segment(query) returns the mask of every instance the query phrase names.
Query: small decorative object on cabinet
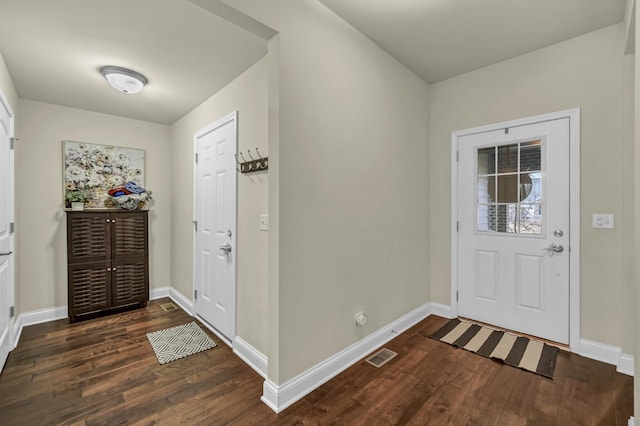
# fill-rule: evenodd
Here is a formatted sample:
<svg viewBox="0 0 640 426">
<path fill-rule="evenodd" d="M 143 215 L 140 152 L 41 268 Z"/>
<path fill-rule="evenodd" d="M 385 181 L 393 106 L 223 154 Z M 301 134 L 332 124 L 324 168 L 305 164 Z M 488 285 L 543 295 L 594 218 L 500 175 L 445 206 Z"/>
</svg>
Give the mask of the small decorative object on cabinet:
<svg viewBox="0 0 640 426">
<path fill-rule="evenodd" d="M 146 306 L 149 296 L 148 229 L 148 211 L 91 210 L 89 211 L 67 211 L 68 294 L 68 313 L 70 322 L 126 308 Z"/>
</svg>

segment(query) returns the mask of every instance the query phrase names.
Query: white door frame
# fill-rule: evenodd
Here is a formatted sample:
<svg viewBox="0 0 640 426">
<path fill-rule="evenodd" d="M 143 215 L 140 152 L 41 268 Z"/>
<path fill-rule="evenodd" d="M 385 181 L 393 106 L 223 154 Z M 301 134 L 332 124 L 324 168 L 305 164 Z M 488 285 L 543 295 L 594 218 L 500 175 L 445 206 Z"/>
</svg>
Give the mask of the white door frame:
<svg viewBox="0 0 640 426">
<path fill-rule="evenodd" d="M 233 177 L 235 184 L 235 191 L 234 195 L 235 211 L 236 216 L 235 221 L 236 226 L 231 237 L 232 243 L 236 258 L 233 274 L 233 285 L 234 289 L 232 333 L 228 338 L 209 325 L 207 321 L 202 321 L 203 324 L 220 338 L 224 343 L 233 348 L 237 330 L 237 273 L 238 261 L 237 255 L 238 251 L 237 247 L 237 213 L 238 215 L 237 173 L 234 173 Z M 238 152 L 238 121 L 237 119 L 238 111 L 234 111 L 217 120 L 194 134 L 193 143 L 193 157 L 194 162 L 193 173 L 193 203 L 192 218 L 194 225 L 196 224 L 197 204 L 197 166 L 195 156 L 196 158 L 198 138 L 203 134 L 208 133 L 232 121 L 234 122 L 236 141 L 235 152 Z M 197 317 L 197 313 L 196 308 L 197 300 L 193 297 L 197 288 L 196 262 L 197 250 L 197 239 L 196 225 L 193 228 L 193 238 L 192 291 L 192 296 L 193 300 L 191 316 Z"/>
<path fill-rule="evenodd" d="M 9 193 L 9 223 L 15 223 L 15 149 L 10 149 L 9 156 L 9 180 L 10 184 Z M 10 237 L 10 249 L 13 253 L 9 260 L 10 275 L 9 276 L 9 307 L 15 306 L 15 240 L 15 232 Z M 6 96 L 0 90 L 0 107 L 6 109 L 10 118 L 9 138 L 15 138 L 15 116 Z M 19 333 L 15 328 L 16 319 L 15 315 L 9 320 L 9 342 L 11 349 L 15 349 L 18 343 Z"/>
<path fill-rule="evenodd" d="M 464 136 L 537 123 L 565 118 L 569 118 L 569 148 L 570 152 L 569 191 L 570 218 L 569 253 L 569 343 L 572 351 L 578 351 L 580 342 L 580 108 L 567 110 L 509 121 L 472 128 L 452 132 L 451 141 L 451 210 L 452 214 L 451 227 L 451 312 L 453 316 L 458 316 L 458 304 L 457 300 L 458 284 L 458 190 L 458 162 L 457 162 L 459 139 Z"/>
</svg>

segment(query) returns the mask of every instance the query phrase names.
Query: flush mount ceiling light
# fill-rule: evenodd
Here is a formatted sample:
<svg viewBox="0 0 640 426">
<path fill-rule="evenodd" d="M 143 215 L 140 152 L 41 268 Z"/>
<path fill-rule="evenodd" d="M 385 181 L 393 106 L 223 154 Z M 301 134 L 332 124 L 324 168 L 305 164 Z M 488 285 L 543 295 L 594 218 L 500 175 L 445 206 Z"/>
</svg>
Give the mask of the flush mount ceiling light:
<svg viewBox="0 0 640 426">
<path fill-rule="evenodd" d="M 105 66 L 100 69 L 101 73 L 112 87 L 120 92 L 127 94 L 134 94 L 140 92 L 149 81 L 141 74 L 125 68 L 113 66 Z"/>
</svg>

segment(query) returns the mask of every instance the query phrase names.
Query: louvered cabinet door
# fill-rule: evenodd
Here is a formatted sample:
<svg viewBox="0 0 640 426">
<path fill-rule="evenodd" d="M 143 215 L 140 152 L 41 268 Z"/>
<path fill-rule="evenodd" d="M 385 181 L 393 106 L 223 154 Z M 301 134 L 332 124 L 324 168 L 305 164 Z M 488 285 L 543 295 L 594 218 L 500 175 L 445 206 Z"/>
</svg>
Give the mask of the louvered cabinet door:
<svg viewBox="0 0 640 426">
<path fill-rule="evenodd" d="M 109 213 L 80 212 L 69 212 L 67 215 L 67 235 L 68 263 L 73 264 L 87 262 L 105 261 L 111 259 L 111 221 Z"/>
<path fill-rule="evenodd" d="M 112 258 L 122 259 L 128 257 L 144 257 L 148 255 L 147 236 L 148 232 L 147 225 L 147 211 L 133 211 L 129 212 L 120 212 L 112 214 L 111 220 L 112 226 Z"/>
<path fill-rule="evenodd" d="M 114 261 L 112 271 L 112 303 L 113 307 L 118 307 L 138 303 L 145 303 L 148 299 L 149 290 L 148 289 L 148 263 L 146 257 L 140 257 L 138 258 L 132 258 L 118 259 Z"/>
<path fill-rule="evenodd" d="M 70 321 L 74 323 L 75 319 L 89 318 L 96 314 L 132 305 L 145 305 L 149 297 L 148 228 L 147 211 L 95 211 L 75 212 L 71 211 L 67 214 L 68 283 L 68 308 Z"/>
<path fill-rule="evenodd" d="M 111 280 L 112 274 L 110 261 L 102 262 L 95 262 L 72 264 L 68 265 L 69 291 L 68 297 L 69 307 L 69 317 L 72 322 L 75 321 L 76 316 L 105 310 L 111 306 Z"/>
<path fill-rule="evenodd" d="M 133 211 L 129 212 L 120 212 L 112 214 L 112 260 L 114 268 L 112 278 L 112 298 L 113 308 L 137 303 L 143 303 L 147 301 L 149 292 L 148 255 L 148 220 L 147 211 Z"/>
</svg>

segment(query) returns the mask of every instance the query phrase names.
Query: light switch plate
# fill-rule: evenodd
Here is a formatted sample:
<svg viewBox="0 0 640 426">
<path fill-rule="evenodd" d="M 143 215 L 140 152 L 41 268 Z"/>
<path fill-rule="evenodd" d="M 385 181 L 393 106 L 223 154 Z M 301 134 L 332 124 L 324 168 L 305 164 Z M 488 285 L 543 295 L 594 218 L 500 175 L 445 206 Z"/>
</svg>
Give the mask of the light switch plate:
<svg viewBox="0 0 640 426">
<path fill-rule="evenodd" d="M 268 225 L 268 215 L 266 214 L 261 214 L 260 217 L 260 230 L 264 231 L 268 231 L 269 226 Z"/>
<path fill-rule="evenodd" d="M 614 214 L 592 214 L 592 228 L 613 229 L 614 227 Z"/>
</svg>

